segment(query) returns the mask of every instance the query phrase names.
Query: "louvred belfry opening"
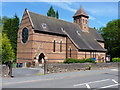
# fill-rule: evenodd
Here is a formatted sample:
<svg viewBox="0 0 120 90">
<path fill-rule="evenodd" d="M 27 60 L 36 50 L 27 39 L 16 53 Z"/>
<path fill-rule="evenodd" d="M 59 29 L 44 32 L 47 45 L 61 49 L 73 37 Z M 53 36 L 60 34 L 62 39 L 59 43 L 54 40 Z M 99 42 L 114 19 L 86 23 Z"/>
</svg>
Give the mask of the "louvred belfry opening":
<svg viewBox="0 0 120 90">
<path fill-rule="evenodd" d="M 85 11 L 81 5 L 80 7 L 77 11 L 73 17 L 74 19 L 74 23 L 75 23 L 79 24 L 82 30 L 85 31 L 89 31 L 88 26 L 88 20 L 89 16 L 88 15 Z"/>
</svg>

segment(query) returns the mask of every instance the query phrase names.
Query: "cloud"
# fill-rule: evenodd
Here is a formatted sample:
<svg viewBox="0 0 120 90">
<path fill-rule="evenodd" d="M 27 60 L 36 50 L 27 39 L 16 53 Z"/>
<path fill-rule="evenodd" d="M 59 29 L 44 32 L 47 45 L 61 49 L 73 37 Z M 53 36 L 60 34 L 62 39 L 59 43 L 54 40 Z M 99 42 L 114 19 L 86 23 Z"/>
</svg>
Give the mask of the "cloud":
<svg viewBox="0 0 120 90">
<path fill-rule="evenodd" d="M 72 5 L 72 2 L 66 2 L 67 4 Z"/>
<path fill-rule="evenodd" d="M 68 10 L 75 13 L 77 10 L 72 8 L 71 7 L 73 3 L 69 2 L 47 2 L 49 3 L 56 6 L 60 8 L 62 8 L 66 10 Z M 89 15 L 89 19 L 92 20 L 97 23 L 101 26 L 107 26 L 105 24 L 100 21 L 95 17 L 91 15 Z M 87 9 L 91 11 L 90 12 L 94 13 L 98 13 L 98 12 L 97 8 L 96 10 L 92 9 L 94 10 L 91 9 Z M 104 12 L 102 11 L 101 11 L 99 12 Z"/>
<path fill-rule="evenodd" d="M 90 21 L 91 20 L 95 20 L 96 18 L 90 15 L 89 16 Z"/>
<path fill-rule="evenodd" d="M 102 22 L 100 21 L 96 18 L 90 15 L 89 14 L 89 19 L 95 21 L 93 22 L 97 22 L 100 26 L 107 26 Z"/>
<path fill-rule="evenodd" d="M 68 10 L 75 13 L 77 10 L 70 7 L 72 4 L 71 2 L 47 2 L 58 7 L 62 8 L 66 10 Z"/>
<path fill-rule="evenodd" d="M 104 16 L 104 15 L 114 15 L 114 14 L 117 15 L 118 12 L 117 6 L 116 7 L 109 5 L 108 6 L 102 5 L 101 7 L 99 6 L 95 8 L 93 6 L 92 8 L 89 7 L 87 10 L 88 12 L 90 12 L 92 15 L 96 15 L 96 16 Z M 116 4 L 117 5 L 117 4 Z M 113 13 L 114 12 L 114 13 Z"/>
</svg>

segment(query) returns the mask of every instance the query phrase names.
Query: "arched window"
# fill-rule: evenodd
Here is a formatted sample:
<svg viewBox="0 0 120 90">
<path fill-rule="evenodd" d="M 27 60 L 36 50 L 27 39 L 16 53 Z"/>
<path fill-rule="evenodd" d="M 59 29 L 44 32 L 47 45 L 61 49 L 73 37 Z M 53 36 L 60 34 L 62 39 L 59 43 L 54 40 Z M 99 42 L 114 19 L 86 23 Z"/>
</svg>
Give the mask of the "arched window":
<svg viewBox="0 0 120 90">
<path fill-rule="evenodd" d="M 62 41 L 60 41 L 60 52 L 62 52 Z"/>
<path fill-rule="evenodd" d="M 79 23 L 81 23 L 81 20 L 79 18 Z"/>
<path fill-rule="evenodd" d="M 87 21 L 86 19 L 86 23 L 87 25 Z"/>
<path fill-rule="evenodd" d="M 53 46 L 53 52 L 57 51 L 56 50 L 56 41 L 54 39 Z"/>
<path fill-rule="evenodd" d="M 83 22 L 84 24 L 84 20 L 83 18 Z"/>
<path fill-rule="evenodd" d="M 25 27 L 22 31 L 22 42 L 25 43 L 27 42 L 28 38 L 28 29 L 26 28 Z"/>
</svg>

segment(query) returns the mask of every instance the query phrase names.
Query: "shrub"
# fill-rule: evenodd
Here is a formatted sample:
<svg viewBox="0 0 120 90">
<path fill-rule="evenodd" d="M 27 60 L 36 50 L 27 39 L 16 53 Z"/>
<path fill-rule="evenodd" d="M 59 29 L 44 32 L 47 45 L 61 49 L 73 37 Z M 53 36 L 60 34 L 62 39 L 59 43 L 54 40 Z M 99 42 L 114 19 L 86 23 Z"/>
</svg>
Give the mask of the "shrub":
<svg viewBox="0 0 120 90">
<path fill-rule="evenodd" d="M 31 62 L 27 62 L 26 66 L 29 67 L 31 67 Z"/>
<path fill-rule="evenodd" d="M 93 65 L 88 65 L 88 69 L 91 70 L 92 66 Z"/>
<path fill-rule="evenodd" d="M 77 63 L 79 61 L 76 59 L 69 58 L 65 60 L 64 63 Z"/>
<path fill-rule="evenodd" d="M 97 63 L 95 61 L 89 58 L 87 59 L 75 59 L 69 58 L 65 60 L 64 63 L 87 63 L 85 62 L 92 63 Z"/>
<path fill-rule="evenodd" d="M 97 63 L 95 61 L 90 58 L 86 59 L 85 58 L 85 62 L 93 63 Z"/>
<path fill-rule="evenodd" d="M 120 58 L 112 58 L 112 61 L 115 62 L 120 62 Z"/>
</svg>

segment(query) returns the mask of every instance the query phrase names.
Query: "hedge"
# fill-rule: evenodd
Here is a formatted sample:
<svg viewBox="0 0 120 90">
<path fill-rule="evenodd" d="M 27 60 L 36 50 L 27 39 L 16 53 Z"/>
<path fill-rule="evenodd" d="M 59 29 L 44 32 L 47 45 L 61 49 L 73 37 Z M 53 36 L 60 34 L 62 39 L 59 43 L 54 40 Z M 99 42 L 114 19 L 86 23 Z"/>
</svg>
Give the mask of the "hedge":
<svg viewBox="0 0 120 90">
<path fill-rule="evenodd" d="M 112 61 L 115 62 L 120 62 L 120 58 L 112 58 Z"/>
<path fill-rule="evenodd" d="M 64 63 L 97 63 L 95 61 L 90 58 L 86 59 L 75 59 L 69 58 L 65 60 Z"/>
</svg>

